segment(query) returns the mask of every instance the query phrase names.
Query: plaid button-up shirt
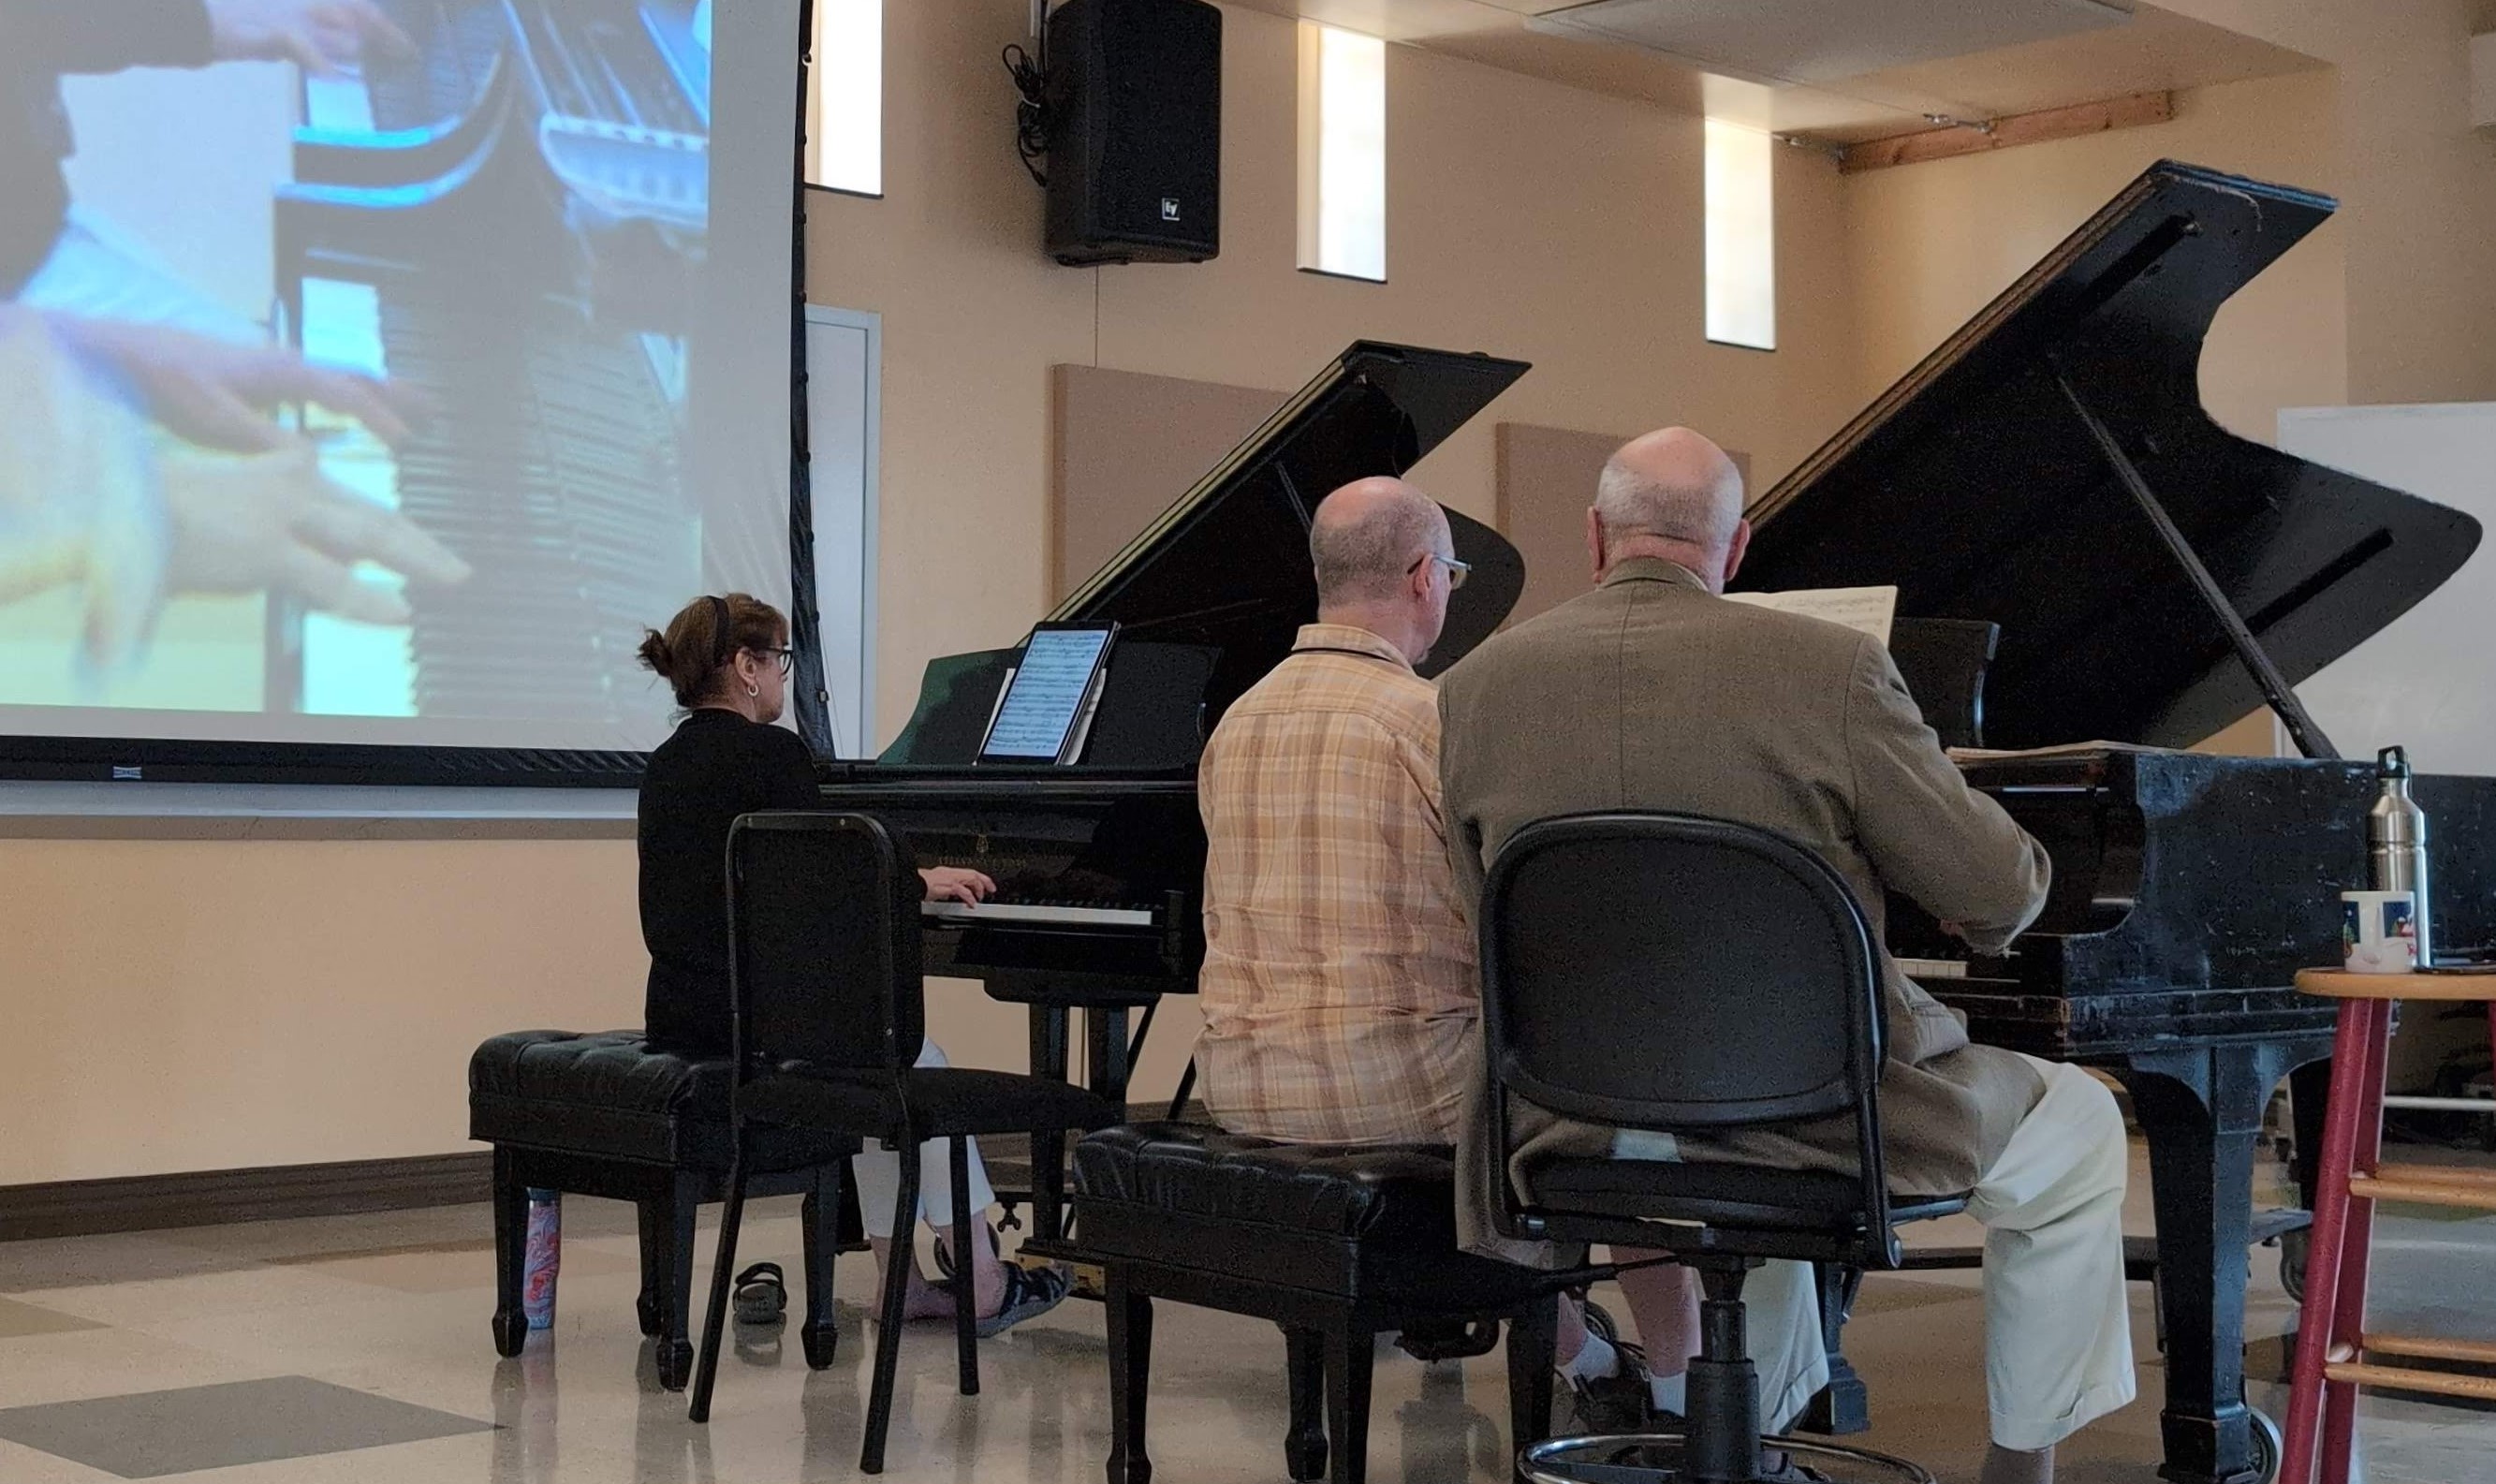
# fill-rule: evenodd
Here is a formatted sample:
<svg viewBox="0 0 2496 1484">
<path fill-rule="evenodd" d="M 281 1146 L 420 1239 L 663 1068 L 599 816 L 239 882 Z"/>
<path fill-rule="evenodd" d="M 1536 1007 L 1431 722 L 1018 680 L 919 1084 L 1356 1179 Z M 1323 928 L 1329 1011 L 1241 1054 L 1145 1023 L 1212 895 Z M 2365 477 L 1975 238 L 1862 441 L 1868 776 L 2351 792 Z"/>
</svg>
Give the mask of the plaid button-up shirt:
<svg viewBox="0 0 2496 1484">
<path fill-rule="evenodd" d="M 1230 709 L 1206 746 L 1200 772 L 1200 804 L 1208 837 L 1204 917 L 1207 950 L 1198 995 L 1206 1026 L 1196 1052 L 1203 1096 L 1216 1121 L 1234 1131 L 1297 1142 L 1451 1141 L 1478 1048 L 1479 995 L 1472 931 L 1458 907 L 1440 805 L 1437 694 L 1384 639 L 1357 627 L 1314 624 L 1300 629 L 1294 653 Z"/>
</svg>

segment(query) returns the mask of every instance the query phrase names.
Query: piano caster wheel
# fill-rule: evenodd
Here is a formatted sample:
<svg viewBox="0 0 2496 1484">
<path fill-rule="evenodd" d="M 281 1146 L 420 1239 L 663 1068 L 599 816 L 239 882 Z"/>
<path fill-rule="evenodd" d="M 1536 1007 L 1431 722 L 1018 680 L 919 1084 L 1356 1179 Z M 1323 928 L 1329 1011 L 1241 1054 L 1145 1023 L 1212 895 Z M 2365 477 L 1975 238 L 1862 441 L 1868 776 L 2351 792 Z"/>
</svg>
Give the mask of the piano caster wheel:
<svg viewBox="0 0 2496 1484">
<path fill-rule="evenodd" d="M 2275 1484 L 2280 1476 L 2284 1452 L 2284 1440 L 2278 1425 L 2262 1411 L 2249 1407 L 2250 1451 L 2254 1484 Z"/>
<path fill-rule="evenodd" d="M 2280 1242 L 2279 1274 L 2283 1287 L 2289 1297 L 2301 1303 L 2304 1297 L 2307 1261 L 2310 1248 L 2310 1230 L 2300 1229 L 2282 1234 Z"/>
</svg>

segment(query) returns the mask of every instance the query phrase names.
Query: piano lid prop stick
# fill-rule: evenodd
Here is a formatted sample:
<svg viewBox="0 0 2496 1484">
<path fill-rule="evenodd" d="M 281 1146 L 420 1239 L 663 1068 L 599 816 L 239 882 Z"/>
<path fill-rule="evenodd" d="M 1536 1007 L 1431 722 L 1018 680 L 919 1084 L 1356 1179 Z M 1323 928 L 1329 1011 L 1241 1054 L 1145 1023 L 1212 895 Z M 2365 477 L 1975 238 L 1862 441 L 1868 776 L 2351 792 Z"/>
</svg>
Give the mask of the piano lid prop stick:
<svg viewBox="0 0 2496 1484">
<path fill-rule="evenodd" d="M 2047 357 L 2056 383 L 2131 497 L 2150 521 L 2178 566 L 2223 629 L 2273 710 L 2283 719 L 2303 757 L 2335 761 L 2340 756 L 2301 702 L 2116 439 L 2075 390 L 2057 358 Z"/>
</svg>

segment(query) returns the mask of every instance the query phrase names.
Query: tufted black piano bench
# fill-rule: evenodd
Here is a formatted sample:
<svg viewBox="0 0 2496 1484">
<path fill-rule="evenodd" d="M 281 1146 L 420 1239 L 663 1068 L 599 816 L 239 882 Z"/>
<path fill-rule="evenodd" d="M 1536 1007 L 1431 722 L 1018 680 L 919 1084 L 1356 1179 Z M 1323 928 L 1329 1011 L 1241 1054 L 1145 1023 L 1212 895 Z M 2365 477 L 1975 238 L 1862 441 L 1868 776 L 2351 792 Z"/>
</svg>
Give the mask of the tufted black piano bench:
<svg viewBox="0 0 2496 1484">
<path fill-rule="evenodd" d="M 469 1065 L 470 1137 L 492 1145 L 498 1291 L 492 1331 L 500 1354 L 520 1354 L 527 1333 L 522 1298 L 528 1190 L 533 1187 L 633 1202 L 639 1207 L 641 1287 L 637 1307 L 642 1334 L 656 1338 L 659 1378 L 670 1391 L 685 1386 L 693 1357 L 689 1319 L 698 1206 L 722 1198 L 731 1155 L 729 1061 L 650 1052 L 640 1031 L 578 1032 L 529 1029 L 496 1036 L 480 1045 Z M 800 1334 L 809 1366 L 820 1370 L 831 1363 L 836 1336 L 829 1279 L 833 1252 L 860 1243 L 854 1198 L 834 1213 L 824 1212 L 820 1177 L 828 1164 L 858 1151 L 856 1141 L 757 1129 L 755 1194 L 802 1194 L 806 1311 Z"/>
<path fill-rule="evenodd" d="M 1397 1330 L 1420 1353 L 1466 1353 L 1451 1345 L 1415 1344 L 1415 1337 L 1511 1320 L 1507 1353 L 1513 1429 L 1518 1447 L 1547 1436 L 1551 1404 L 1554 1294 L 1568 1277 L 1466 1254 L 1455 1247 L 1452 1156 L 1446 1147 L 1290 1145 L 1164 1121 L 1116 1127 L 1085 1136 L 1076 1150 L 1077 1236 L 1068 1255 L 1102 1266 L 1106 1279 L 1112 1426 L 1109 1484 L 1145 1484 L 1151 1471 L 1144 1445 L 1154 1297 L 1268 1319 L 1286 1332 L 1292 1422 L 1285 1453 L 1293 1479 L 1363 1480 L 1375 1335 Z"/>
</svg>

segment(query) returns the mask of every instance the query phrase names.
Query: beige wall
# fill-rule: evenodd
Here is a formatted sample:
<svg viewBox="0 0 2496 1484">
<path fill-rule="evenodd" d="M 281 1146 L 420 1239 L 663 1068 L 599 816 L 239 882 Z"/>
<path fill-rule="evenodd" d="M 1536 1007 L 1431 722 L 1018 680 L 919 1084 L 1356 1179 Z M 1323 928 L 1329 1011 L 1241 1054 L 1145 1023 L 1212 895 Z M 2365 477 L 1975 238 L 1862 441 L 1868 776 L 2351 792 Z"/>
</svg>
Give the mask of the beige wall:
<svg viewBox="0 0 2496 1484">
<path fill-rule="evenodd" d="M 486 1035 L 526 1026 L 600 1027 L 638 1023 L 645 963 L 633 915 L 634 865 L 630 843 L 608 841 L 236 841 L 0 840 L 0 1184 L 441 1152 L 464 1146 L 466 1056 Z"/>
<path fill-rule="evenodd" d="M 1432 492 L 1474 515 L 1493 513 L 1491 427 L 1499 420 L 1634 428 L 1675 417 L 1721 430 L 1773 474 L 1798 458 L 1851 410 L 1843 348 L 1850 340 L 1836 175 L 1823 160 L 1797 150 L 1780 160 L 1781 351 L 1772 357 L 1702 341 L 1699 121 L 1404 47 L 1389 48 L 1389 283 L 1376 286 L 1295 272 L 1295 34 L 1292 22 L 1239 8 L 1226 12 L 1223 251 L 1212 264 L 1076 270 L 1052 266 L 1039 251 L 1042 198 L 1013 156 L 996 53 L 1023 28 L 1023 0 L 956 0 L 888 9 L 888 200 L 814 197 L 810 286 L 817 300 L 885 316 L 881 723 L 898 727 L 927 656 L 1012 641 L 1045 604 L 1047 365 L 1058 361 L 1255 387 L 1294 388 L 1354 337 L 1395 339 L 1525 358 L 1539 368 L 1420 470 Z"/>
<path fill-rule="evenodd" d="M 1011 641 L 1046 600 L 1048 365 L 1069 363 L 1283 388 L 1357 335 L 1523 356 L 1540 368 L 1420 471 L 1432 490 L 1480 517 L 1493 513 L 1494 423 L 1632 428 L 1683 419 L 1752 452 L 1761 484 L 1772 480 L 2139 168 L 2162 152 L 2347 194 L 2352 209 L 2231 308 L 2213 335 L 2204 386 L 2226 422 L 2266 437 L 2268 408 L 2288 402 L 2496 396 L 2489 145 L 2458 126 L 2459 16 L 2445 0 L 2168 0 L 2339 64 L 2340 71 L 2190 93 L 2169 126 L 1845 179 L 1801 150 L 1780 155 L 1781 344 L 1771 356 L 1702 342 L 1697 121 L 1405 48 L 1390 52 L 1390 284 L 1351 284 L 1294 272 L 1294 36 L 1287 22 L 1235 9 L 1227 16 L 1225 255 L 1204 267 L 1062 270 L 1038 253 L 1040 197 L 1014 163 L 998 48 L 1020 32 L 1025 0 L 942 0 L 888 7 L 888 200 L 813 197 L 814 296 L 885 315 L 881 723 L 897 728 L 927 656 Z M 631 846 L 620 841 L 0 841 L 0 1003 L 10 1020 L 0 1090 L 0 1184 L 426 1152 L 461 1147 L 463 1057 L 483 1034 L 528 1025 L 608 1026 L 636 1019 L 643 965 L 633 915 Z M 931 992 L 931 1017 L 960 1062 L 1020 1066 L 1021 1018 L 953 984 Z M 1183 1057 L 1193 1008 L 1179 1002 L 1156 1038 L 1139 1085 L 1167 1088 Z"/>
<path fill-rule="evenodd" d="M 2161 0 L 2168 8 L 2284 46 L 2334 65 L 2340 84 L 2337 123 L 2348 314 L 2348 400 L 2359 403 L 2496 399 L 2496 142 L 2469 129 L 2467 44 L 2471 33 L 2496 22 L 2486 0 Z"/>
<path fill-rule="evenodd" d="M 2167 157 L 2328 194 L 2340 187 L 2336 131 L 2337 78 L 2325 69 L 2183 93 L 2168 123 L 1849 176 L 1846 180 L 1849 280 L 1859 325 L 1856 389 L 1866 399 L 1888 387 L 2046 253 L 2149 164 Z M 2211 329 L 2201 361 L 2203 400 L 2219 421 L 2244 436 L 2272 442 L 2278 407 L 2346 401 L 2348 346 L 2343 222 L 2324 225 L 2228 303 Z"/>
</svg>

